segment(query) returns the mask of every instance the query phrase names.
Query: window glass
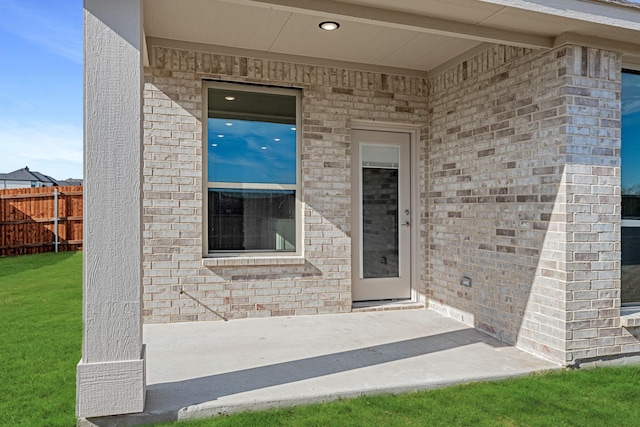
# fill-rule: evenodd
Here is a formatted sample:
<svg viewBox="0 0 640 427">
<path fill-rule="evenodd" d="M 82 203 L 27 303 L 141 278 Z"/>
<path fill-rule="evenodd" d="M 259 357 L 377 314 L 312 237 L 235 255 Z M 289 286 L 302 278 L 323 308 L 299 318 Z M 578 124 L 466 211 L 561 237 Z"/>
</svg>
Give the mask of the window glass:
<svg viewBox="0 0 640 427">
<path fill-rule="evenodd" d="M 209 189 L 209 247 L 213 250 L 286 251 L 295 250 L 295 192 L 290 190 L 249 190 Z"/>
<path fill-rule="evenodd" d="M 297 137 L 298 97 L 295 90 L 268 89 L 226 84 L 213 84 L 207 90 L 207 179 L 208 183 L 207 206 L 207 239 L 209 252 L 293 252 L 297 250 L 297 229 L 301 220 L 296 213 L 298 193 Z"/>
<path fill-rule="evenodd" d="M 388 277 L 400 277 L 398 220 L 399 214 L 399 180 L 398 169 L 362 167 L 362 236 L 363 242 L 362 267 L 362 278 Z"/>
<path fill-rule="evenodd" d="M 295 127 L 290 124 L 284 124 L 254 121 L 213 118 L 208 118 L 208 125 L 209 154 L 208 161 L 208 178 L 210 182 L 232 182 L 236 183 L 249 182 L 255 183 L 296 184 L 296 134 Z"/>
<path fill-rule="evenodd" d="M 640 74 L 633 72 L 622 72 L 622 133 L 621 170 L 622 217 L 621 240 L 622 261 L 621 272 L 621 303 L 640 303 Z"/>
<path fill-rule="evenodd" d="M 622 160 L 621 173 L 623 202 L 622 211 L 623 218 L 634 219 L 640 219 L 640 74 L 624 72 L 622 79 Z"/>
</svg>

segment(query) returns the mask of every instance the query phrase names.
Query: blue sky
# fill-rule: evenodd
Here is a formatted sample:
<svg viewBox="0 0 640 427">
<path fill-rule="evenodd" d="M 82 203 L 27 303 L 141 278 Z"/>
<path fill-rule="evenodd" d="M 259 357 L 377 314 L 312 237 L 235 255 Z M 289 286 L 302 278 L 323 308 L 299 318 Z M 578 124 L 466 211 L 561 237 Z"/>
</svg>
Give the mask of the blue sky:
<svg viewBox="0 0 640 427">
<path fill-rule="evenodd" d="M 26 166 L 58 179 L 82 178 L 82 20 L 83 13 L 82 0 L 0 0 L 0 124 L 0 172 L 9 172 Z"/>
<path fill-rule="evenodd" d="M 623 105 L 622 114 L 622 154 L 621 177 L 623 190 L 630 187 L 640 186 L 640 74 L 623 73 L 622 80 L 622 101 Z"/>
<path fill-rule="evenodd" d="M 210 182 L 231 182 L 240 183 L 244 182 L 261 183 L 296 184 L 296 133 L 294 125 L 251 121 L 210 118 L 208 122 L 209 161 L 208 172 Z"/>
<path fill-rule="evenodd" d="M 0 65 L 0 123 L 0 172 L 9 172 L 26 166 L 59 179 L 82 178 L 82 0 L 0 0 Z"/>
</svg>

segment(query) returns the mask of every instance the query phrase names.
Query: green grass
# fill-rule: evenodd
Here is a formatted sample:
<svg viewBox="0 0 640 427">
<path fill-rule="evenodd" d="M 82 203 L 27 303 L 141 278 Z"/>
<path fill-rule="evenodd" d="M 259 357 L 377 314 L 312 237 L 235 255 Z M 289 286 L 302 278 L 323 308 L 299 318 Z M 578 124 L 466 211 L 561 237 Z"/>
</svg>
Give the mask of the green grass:
<svg viewBox="0 0 640 427">
<path fill-rule="evenodd" d="M 80 358 L 82 319 L 81 271 L 82 261 L 82 252 L 63 252 L 0 258 L 0 426 L 75 426 L 75 367 Z"/>
<path fill-rule="evenodd" d="M 369 396 L 319 405 L 315 405 L 253 413 L 244 413 L 204 420 L 185 422 L 180 427 L 283 426 L 309 427 L 316 426 L 483 426 L 595 426 L 631 426 L 636 427 L 640 425 L 640 367 L 617 367 L 571 371 L 567 370 L 501 381 L 468 384 L 430 391 L 400 395 Z M 175 423 L 161 426 L 175 426 Z"/>
<path fill-rule="evenodd" d="M 362 397 L 325 404 L 258 412 L 244 413 L 190 422 L 161 424 L 168 427 L 283 426 L 528 426 L 640 426 L 640 366 L 570 371 L 566 370 L 496 382 L 470 384 L 411 394 Z M 0 258 L 0 426 L 75 426 L 75 367 L 80 358 L 81 336 L 81 253 L 63 253 Z"/>
</svg>

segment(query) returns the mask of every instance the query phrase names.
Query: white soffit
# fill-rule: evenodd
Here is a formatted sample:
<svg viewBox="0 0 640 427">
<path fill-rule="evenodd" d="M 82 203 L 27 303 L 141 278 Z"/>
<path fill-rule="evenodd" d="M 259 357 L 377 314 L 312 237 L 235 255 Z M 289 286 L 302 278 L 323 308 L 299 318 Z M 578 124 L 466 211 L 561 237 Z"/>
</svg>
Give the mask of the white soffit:
<svg viewBox="0 0 640 427">
<path fill-rule="evenodd" d="M 616 40 L 639 49 L 640 8 L 619 6 L 608 3 L 576 0 L 188 0 L 145 0 L 144 30 L 148 37 L 241 49 L 269 54 L 281 54 L 310 59 L 343 61 L 412 70 L 429 71 L 487 42 L 542 48 L 551 48 L 566 33 Z M 334 32 L 321 31 L 317 25 L 323 20 L 338 20 L 342 26 Z"/>
<path fill-rule="evenodd" d="M 596 36 L 600 38 L 610 38 L 615 40 L 639 43 L 640 36 L 637 30 L 615 26 L 610 26 L 593 22 L 588 22 L 570 18 L 519 9 L 505 8 L 482 22 L 481 26 L 488 26 L 501 29 L 510 29 L 514 27 L 522 28 L 533 34 L 544 35 L 555 35 L 565 32 L 592 36 Z M 640 13 L 638 17 L 640 20 Z"/>
<path fill-rule="evenodd" d="M 315 16 L 293 14 L 278 36 L 271 48 L 271 52 L 304 56 L 312 56 L 398 68 L 425 70 L 431 69 L 450 59 L 459 53 L 471 49 L 481 43 L 475 41 L 435 35 L 346 21 L 342 23 L 339 31 L 328 32 L 320 30 L 317 25 L 323 20 Z M 310 29 L 316 29 L 305 37 L 299 37 Z M 368 49 L 369 45 L 376 49 Z"/>
<path fill-rule="evenodd" d="M 421 34 L 403 46 L 398 48 L 391 54 L 384 58 L 384 64 L 393 67 L 426 70 L 431 70 L 456 57 L 461 54 L 484 44 L 472 40 L 455 38 L 428 34 Z"/>
<path fill-rule="evenodd" d="M 392 10 L 407 13 L 416 13 L 421 15 L 473 24 L 477 24 L 497 12 L 504 8 L 504 6 L 485 3 L 475 0 L 431 0 L 429 1 L 421 0 L 336 0 L 339 2 L 358 5 Z"/>
<path fill-rule="evenodd" d="M 480 1 L 498 6 L 505 6 L 511 9 L 543 14 L 548 16 L 604 25 L 635 30 L 640 30 L 640 6 L 629 4 L 625 5 L 612 1 L 588 0 L 480 0 Z"/>
<path fill-rule="evenodd" d="M 422 71 L 429 70 L 482 43 L 475 40 L 456 38 L 344 19 L 339 19 L 341 26 L 336 32 L 322 31 L 317 25 L 324 20 L 336 19 L 332 15 L 315 12 L 309 14 L 286 11 L 276 8 L 252 5 L 247 2 L 208 0 L 192 0 L 187 8 L 182 1 L 170 0 L 152 0 L 145 3 L 145 34 L 152 38 L 230 47 L 276 54 L 300 56 L 303 63 L 312 58 L 367 64 L 375 66 Z"/>
<path fill-rule="evenodd" d="M 404 45 L 420 34 L 416 32 L 383 27 L 355 22 L 341 22 L 340 29 L 333 31 L 325 31 L 319 28 L 319 23 L 323 21 L 320 17 L 298 14 L 293 14 L 290 19 L 284 26 L 272 45 L 270 51 L 289 54 L 333 58 L 338 60 L 379 64 L 397 48 Z M 367 46 L 376 46 L 368 50 Z"/>
<path fill-rule="evenodd" d="M 267 51 L 291 15 L 291 12 L 261 8 L 226 2 L 203 0 L 191 0 L 187 2 L 182 0 L 146 0 L 144 7 L 144 26 L 146 35 L 152 37 L 160 37 L 169 39 Z"/>
</svg>

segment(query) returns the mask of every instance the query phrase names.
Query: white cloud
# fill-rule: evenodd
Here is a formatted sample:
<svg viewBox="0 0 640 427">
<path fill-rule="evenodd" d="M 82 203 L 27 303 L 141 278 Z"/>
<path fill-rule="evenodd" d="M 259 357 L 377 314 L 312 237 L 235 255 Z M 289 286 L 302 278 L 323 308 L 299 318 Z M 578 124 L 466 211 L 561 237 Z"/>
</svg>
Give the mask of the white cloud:
<svg viewBox="0 0 640 427">
<path fill-rule="evenodd" d="M 83 150 L 83 133 L 81 127 L 42 122 L 28 123 L 20 123 L 0 120 L 0 172 L 7 173 L 27 166 L 31 169 L 53 177 L 57 179 L 76 178 L 82 178 Z"/>
<path fill-rule="evenodd" d="M 74 25 L 64 13 L 64 9 L 56 14 L 56 1 L 46 5 L 51 8 L 47 11 L 42 5 L 36 2 L 24 1 L 19 2 L 10 0 L 3 0 L 2 11 L 0 15 L 0 27 L 7 31 L 32 43 L 39 45 L 52 53 L 82 64 L 82 31 L 81 24 Z"/>
<path fill-rule="evenodd" d="M 631 115 L 640 113 L 640 98 L 635 98 L 637 99 L 626 99 L 622 106 L 622 114 L 625 115 Z"/>
</svg>

